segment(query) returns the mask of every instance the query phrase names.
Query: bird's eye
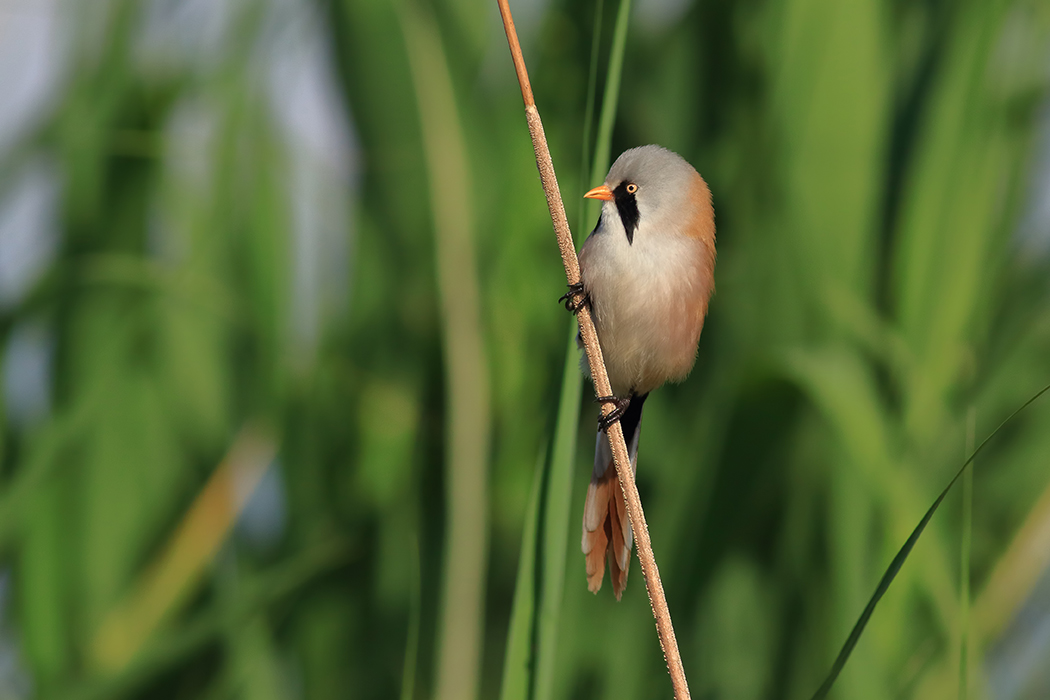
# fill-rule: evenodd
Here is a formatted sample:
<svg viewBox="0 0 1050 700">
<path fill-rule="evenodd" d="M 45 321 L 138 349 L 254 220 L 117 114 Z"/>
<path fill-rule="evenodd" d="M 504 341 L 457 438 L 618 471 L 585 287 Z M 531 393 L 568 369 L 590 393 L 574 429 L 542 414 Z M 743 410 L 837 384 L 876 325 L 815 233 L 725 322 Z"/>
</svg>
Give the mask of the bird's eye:
<svg viewBox="0 0 1050 700">
<path fill-rule="evenodd" d="M 626 191 L 630 194 L 634 194 L 636 193 L 638 189 L 637 185 L 633 183 L 629 183 L 626 187 Z"/>
</svg>

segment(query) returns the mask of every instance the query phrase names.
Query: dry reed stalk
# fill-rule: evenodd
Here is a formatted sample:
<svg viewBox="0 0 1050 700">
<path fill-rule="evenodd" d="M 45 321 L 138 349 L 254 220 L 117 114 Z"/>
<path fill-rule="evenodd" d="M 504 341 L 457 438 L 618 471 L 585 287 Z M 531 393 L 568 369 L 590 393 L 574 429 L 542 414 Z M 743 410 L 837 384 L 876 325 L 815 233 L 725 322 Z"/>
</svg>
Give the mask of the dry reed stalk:
<svg viewBox="0 0 1050 700">
<path fill-rule="evenodd" d="M 676 700 L 688 700 L 690 696 L 682 662 L 639 495 L 630 463 L 621 425 L 617 422 L 609 427 L 607 434 L 637 544 L 638 554 L 660 641 L 672 683 Z M 565 213 L 553 165 L 518 40 L 508 0 L 497 0 L 500 10 L 524 103 L 527 121 L 534 148 L 536 161 L 569 284 L 574 285 L 580 282 L 580 271 L 575 248 Z M 612 392 L 589 307 L 582 305 L 577 316 L 581 335 L 585 348 L 595 389 L 598 396 L 611 396 Z M 606 402 L 602 410 L 606 416 L 615 408 Z"/>
</svg>

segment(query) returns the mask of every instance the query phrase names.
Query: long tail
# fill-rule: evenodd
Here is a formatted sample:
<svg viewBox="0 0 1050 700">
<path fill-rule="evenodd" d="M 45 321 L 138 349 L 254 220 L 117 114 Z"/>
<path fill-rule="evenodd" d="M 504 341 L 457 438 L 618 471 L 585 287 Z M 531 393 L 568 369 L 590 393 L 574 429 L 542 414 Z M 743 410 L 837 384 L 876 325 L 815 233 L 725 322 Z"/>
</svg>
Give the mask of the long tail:
<svg viewBox="0 0 1050 700">
<path fill-rule="evenodd" d="M 607 559 L 615 597 L 619 600 L 626 586 L 631 550 L 633 543 L 633 533 L 626 511 L 624 498 L 614 464 L 606 435 L 599 429 L 596 443 L 594 468 L 587 494 L 583 518 L 582 550 L 585 555 L 588 587 L 593 594 L 601 588 Z M 632 469 L 636 473 L 641 414 L 647 394 L 632 397 L 629 406 L 620 421 L 628 448 Z"/>
</svg>

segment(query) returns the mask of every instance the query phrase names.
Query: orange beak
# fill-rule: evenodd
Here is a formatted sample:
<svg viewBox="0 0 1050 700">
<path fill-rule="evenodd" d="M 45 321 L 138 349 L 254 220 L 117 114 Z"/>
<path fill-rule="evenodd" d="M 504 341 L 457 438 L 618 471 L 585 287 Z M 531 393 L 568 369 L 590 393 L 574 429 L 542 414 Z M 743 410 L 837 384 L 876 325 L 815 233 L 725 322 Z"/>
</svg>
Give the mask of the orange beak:
<svg viewBox="0 0 1050 700">
<path fill-rule="evenodd" d="M 584 195 L 584 198 L 599 199 L 599 200 L 612 201 L 614 200 L 614 195 L 612 191 L 609 187 L 603 184 L 603 185 L 593 188 Z"/>
</svg>

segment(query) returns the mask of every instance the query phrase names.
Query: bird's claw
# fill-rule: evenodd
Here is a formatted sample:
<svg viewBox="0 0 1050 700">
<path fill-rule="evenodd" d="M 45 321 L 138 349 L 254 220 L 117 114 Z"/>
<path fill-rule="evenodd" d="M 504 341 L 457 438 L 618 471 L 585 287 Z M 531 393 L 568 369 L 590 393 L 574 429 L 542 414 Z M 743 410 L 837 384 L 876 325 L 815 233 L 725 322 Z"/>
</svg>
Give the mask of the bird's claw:
<svg viewBox="0 0 1050 700">
<path fill-rule="evenodd" d="M 626 411 L 631 401 L 629 398 L 621 398 L 614 396 L 598 396 L 595 400 L 600 403 L 604 404 L 609 403 L 614 404 L 614 409 L 607 414 L 600 414 L 598 420 L 598 427 L 600 431 L 607 432 L 609 427 L 620 420 Z"/>
<path fill-rule="evenodd" d="M 559 302 L 563 302 L 566 309 L 574 314 L 578 314 L 581 308 L 591 300 L 585 290 L 582 281 L 577 283 L 568 285 L 569 292 L 558 299 Z"/>
</svg>

